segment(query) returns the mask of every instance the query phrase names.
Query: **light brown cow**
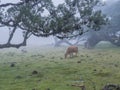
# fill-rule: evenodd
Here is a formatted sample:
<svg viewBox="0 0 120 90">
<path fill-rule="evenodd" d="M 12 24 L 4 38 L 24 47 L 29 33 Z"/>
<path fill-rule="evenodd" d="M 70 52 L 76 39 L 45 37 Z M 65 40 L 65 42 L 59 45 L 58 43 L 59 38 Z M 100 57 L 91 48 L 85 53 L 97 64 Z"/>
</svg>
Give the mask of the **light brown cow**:
<svg viewBox="0 0 120 90">
<path fill-rule="evenodd" d="M 77 57 L 78 51 L 78 47 L 76 46 L 71 46 L 69 47 L 68 47 L 65 54 L 65 58 L 67 58 L 68 54 L 70 57 L 73 57 L 74 52 L 75 53 Z"/>
</svg>

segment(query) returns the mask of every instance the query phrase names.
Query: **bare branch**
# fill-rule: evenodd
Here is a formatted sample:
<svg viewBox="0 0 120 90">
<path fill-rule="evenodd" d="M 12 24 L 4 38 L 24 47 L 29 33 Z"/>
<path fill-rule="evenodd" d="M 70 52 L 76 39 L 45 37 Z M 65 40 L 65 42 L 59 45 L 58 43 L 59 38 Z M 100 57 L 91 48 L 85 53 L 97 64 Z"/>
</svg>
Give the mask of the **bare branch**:
<svg viewBox="0 0 120 90">
<path fill-rule="evenodd" d="M 22 46 L 26 46 L 27 41 L 29 33 L 31 32 L 27 31 L 25 34 L 24 38 L 22 43 L 16 44 L 7 43 L 5 44 L 0 44 L 0 48 L 2 49 L 3 48 L 9 48 L 13 47 L 16 48 L 20 48 Z M 15 28 L 15 30 L 16 30 L 16 29 Z"/>
<path fill-rule="evenodd" d="M 1 4 L 0 7 L 1 7 L 14 6 L 23 5 L 25 3 L 21 2 L 18 2 L 20 3 L 11 3 Z"/>
<path fill-rule="evenodd" d="M 14 34 L 16 30 L 16 28 L 15 26 L 10 34 L 9 38 L 7 43 L 9 44 L 12 39 Z"/>
</svg>

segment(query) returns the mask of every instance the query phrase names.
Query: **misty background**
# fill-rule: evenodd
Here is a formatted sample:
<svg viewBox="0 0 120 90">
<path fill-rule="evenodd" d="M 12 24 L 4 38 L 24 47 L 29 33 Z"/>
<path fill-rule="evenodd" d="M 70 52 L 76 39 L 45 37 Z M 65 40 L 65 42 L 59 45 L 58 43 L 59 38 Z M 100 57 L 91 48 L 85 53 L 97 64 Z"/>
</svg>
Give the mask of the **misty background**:
<svg viewBox="0 0 120 90">
<path fill-rule="evenodd" d="M 34 46 L 39 45 L 37 46 L 41 45 L 45 45 L 50 44 L 48 45 L 56 43 L 54 41 L 54 37 L 52 36 L 45 38 L 47 37 L 36 37 L 32 35 L 28 40 L 27 43 L 28 46 L 30 46 L 34 45 L 32 46 L 36 45 Z M 7 41 L 9 33 L 9 31 L 7 27 L 3 27 L 5 28 L 0 28 L 0 43 L 5 43 Z M 120 0 L 102 0 L 105 5 L 99 8 L 103 10 L 103 13 L 106 13 L 106 8 L 110 7 L 110 6 Z M 22 41 L 22 34 L 21 30 L 17 30 L 13 40 L 13 43 L 18 43 Z M 52 0 L 55 5 L 57 6 L 59 4 L 64 2 L 64 0 Z M 1 4 L 2 3 L 16 2 L 15 3 L 19 0 L 1 0 Z M 44 13 L 47 14 L 47 12 Z"/>
</svg>

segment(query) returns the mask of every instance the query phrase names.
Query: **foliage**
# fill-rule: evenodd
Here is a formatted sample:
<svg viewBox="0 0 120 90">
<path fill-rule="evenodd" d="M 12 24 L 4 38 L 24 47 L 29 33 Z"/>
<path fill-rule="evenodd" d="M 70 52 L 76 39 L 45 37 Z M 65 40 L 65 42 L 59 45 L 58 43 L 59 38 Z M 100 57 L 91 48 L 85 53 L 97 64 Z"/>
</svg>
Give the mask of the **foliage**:
<svg viewBox="0 0 120 90">
<path fill-rule="evenodd" d="M 14 47 L 18 48 L 22 45 L 26 45 L 26 42 L 28 38 L 32 35 L 39 37 L 47 37 L 51 35 L 57 36 L 59 38 L 65 38 L 74 37 L 82 34 L 89 30 L 85 28 L 90 28 L 94 30 L 99 30 L 102 25 L 106 24 L 107 20 L 105 14 L 104 16 L 100 10 L 94 10 L 95 6 L 96 6 L 100 3 L 99 2 L 98 0 L 64 0 L 66 1 L 62 4 L 57 5 L 59 6 L 54 6 L 53 2 L 50 0 L 32 0 L 34 1 L 28 0 L 22 0 L 21 2 L 15 3 L 17 4 L 11 3 L 1 4 L 0 7 L 0 26 L 3 27 L 7 26 L 8 27 L 11 29 L 11 32 L 9 36 L 10 36 L 7 43 L 2 45 L 0 45 L 0 48 L 9 47 Z M 22 29 L 23 31 L 23 35 L 24 39 L 22 43 L 18 44 L 17 46 L 10 43 L 11 42 L 15 32 L 18 29 Z M 47 13 L 47 14 L 45 13 L 46 11 Z"/>
<path fill-rule="evenodd" d="M 88 38 L 86 44 L 85 42 L 85 47 L 89 48 L 93 48 L 94 47 L 101 41 L 107 41 L 117 46 L 120 46 L 120 36 L 119 32 L 120 34 L 120 28 L 119 30 L 120 26 L 120 21 L 119 23 L 120 19 L 120 13 L 119 11 L 120 7 L 120 3 L 119 3 L 120 1 L 118 1 L 116 2 L 111 5 L 105 7 L 103 11 L 107 16 L 110 16 L 108 17 L 112 19 L 110 20 L 108 25 L 107 26 L 102 28 L 103 29 L 97 32 L 92 31 L 94 32 L 89 32 L 89 35 L 87 35 Z M 99 17 L 98 19 L 100 19 Z M 95 20 L 95 17 L 94 18 Z"/>
</svg>

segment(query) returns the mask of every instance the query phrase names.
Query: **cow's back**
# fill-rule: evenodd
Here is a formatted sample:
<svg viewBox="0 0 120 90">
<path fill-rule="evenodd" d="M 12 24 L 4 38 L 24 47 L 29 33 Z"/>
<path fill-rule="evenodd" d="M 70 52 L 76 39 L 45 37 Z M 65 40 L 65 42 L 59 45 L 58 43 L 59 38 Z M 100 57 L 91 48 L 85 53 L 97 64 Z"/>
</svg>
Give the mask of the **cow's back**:
<svg viewBox="0 0 120 90">
<path fill-rule="evenodd" d="M 69 48 L 68 46 L 67 53 L 79 52 L 78 51 L 78 47 L 74 46 L 70 46 Z"/>
</svg>

